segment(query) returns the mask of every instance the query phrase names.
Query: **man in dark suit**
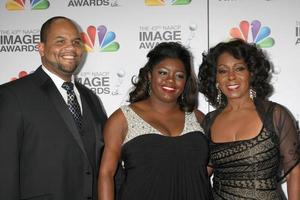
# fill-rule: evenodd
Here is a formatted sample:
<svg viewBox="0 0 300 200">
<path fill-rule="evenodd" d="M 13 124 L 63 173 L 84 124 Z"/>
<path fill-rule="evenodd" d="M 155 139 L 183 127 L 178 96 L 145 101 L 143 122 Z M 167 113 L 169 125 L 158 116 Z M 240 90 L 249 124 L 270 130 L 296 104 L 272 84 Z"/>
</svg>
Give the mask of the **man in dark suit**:
<svg viewBox="0 0 300 200">
<path fill-rule="evenodd" d="M 32 199 L 37 200 L 72 200 L 97 199 L 96 186 L 100 159 L 103 146 L 102 129 L 107 117 L 100 101 L 93 92 L 74 80 L 74 73 L 83 58 L 83 47 L 78 28 L 70 19 L 63 17 L 55 17 L 46 21 L 41 28 L 41 41 L 38 47 L 42 62 L 41 66 L 33 73 L 23 78 L 0 86 L 0 200 L 7 200 Z M 62 85 L 68 84 L 67 88 Z"/>
</svg>

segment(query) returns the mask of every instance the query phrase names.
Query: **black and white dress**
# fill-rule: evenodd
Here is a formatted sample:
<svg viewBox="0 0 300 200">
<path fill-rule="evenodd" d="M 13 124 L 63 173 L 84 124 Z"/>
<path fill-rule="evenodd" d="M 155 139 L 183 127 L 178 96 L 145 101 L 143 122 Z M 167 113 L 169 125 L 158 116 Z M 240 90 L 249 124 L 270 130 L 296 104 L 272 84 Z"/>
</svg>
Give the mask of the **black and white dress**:
<svg viewBox="0 0 300 200">
<path fill-rule="evenodd" d="M 300 147 L 299 136 L 294 119 L 287 109 L 280 105 L 269 101 L 264 102 L 260 101 L 256 101 L 256 109 L 263 123 L 263 127 L 256 137 L 246 140 L 220 143 L 216 143 L 210 140 L 210 160 L 209 165 L 214 168 L 213 185 L 213 196 L 215 200 L 281 200 L 286 199 L 282 191 L 280 186 L 285 176 L 300 162 Z M 203 126 L 210 139 L 210 128 L 221 110 L 216 110 L 206 115 Z"/>
<path fill-rule="evenodd" d="M 122 149 L 121 158 L 123 163 L 125 176 L 124 181 L 121 187 L 121 191 L 120 200 L 205 200 L 209 199 L 210 189 L 209 179 L 207 173 L 208 153 L 208 142 L 201 127 L 198 122 L 194 113 L 186 113 L 184 128 L 180 136 L 173 137 L 165 136 L 145 121 L 128 106 L 121 107 L 128 124 L 128 132 L 124 141 Z"/>
</svg>

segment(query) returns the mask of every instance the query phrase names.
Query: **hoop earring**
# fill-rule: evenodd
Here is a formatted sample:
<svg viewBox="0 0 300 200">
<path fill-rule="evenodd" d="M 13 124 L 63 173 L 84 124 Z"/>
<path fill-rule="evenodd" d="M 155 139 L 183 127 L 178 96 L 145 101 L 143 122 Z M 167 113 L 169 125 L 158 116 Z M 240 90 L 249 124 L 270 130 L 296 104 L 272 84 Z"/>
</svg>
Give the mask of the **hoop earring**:
<svg viewBox="0 0 300 200">
<path fill-rule="evenodd" d="M 254 100 L 255 97 L 256 99 L 256 91 L 251 87 L 249 91 L 249 94 L 252 101 Z"/>
</svg>

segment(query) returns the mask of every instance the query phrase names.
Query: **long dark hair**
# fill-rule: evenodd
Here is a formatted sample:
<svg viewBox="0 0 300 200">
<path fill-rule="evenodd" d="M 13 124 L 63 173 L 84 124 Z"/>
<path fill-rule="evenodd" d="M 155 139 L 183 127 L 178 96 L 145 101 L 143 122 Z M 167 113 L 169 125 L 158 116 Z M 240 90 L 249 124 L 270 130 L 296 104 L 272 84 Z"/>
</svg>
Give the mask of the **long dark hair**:
<svg viewBox="0 0 300 200">
<path fill-rule="evenodd" d="M 202 56 L 202 62 L 200 66 L 198 75 L 199 83 L 199 91 L 204 94 L 207 99 L 212 106 L 217 107 L 223 107 L 227 104 L 227 100 L 224 94 L 222 94 L 222 105 L 218 105 L 217 99 L 218 91 L 216 87 L 217 62 L 220 55 L 226 52 L 233 56 L 235 58 L 244 60 L 251 75 L 250 86 L 254 89 L 256 93 L 256 97 L 261 99 L 265 99 L 271 95 L 273 88 L 270 83 L 271 75 L 271 64 L 264 52 L 254 44 L 247 43 L 243 40 L 239 39 L 235 39 L 228 42 L 222 42 L 218 44 L 214 47 L 210 48 L 207 54 L 203 53 Z"/>
</svg>

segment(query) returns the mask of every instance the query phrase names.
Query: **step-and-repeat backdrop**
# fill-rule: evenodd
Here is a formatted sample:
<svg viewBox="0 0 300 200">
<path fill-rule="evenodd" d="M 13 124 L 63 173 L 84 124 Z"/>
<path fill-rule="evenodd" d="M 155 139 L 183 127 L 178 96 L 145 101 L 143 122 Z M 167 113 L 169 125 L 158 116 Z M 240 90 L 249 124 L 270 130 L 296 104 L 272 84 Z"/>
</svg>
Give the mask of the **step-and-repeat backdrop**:
<svg viewBox="0 0 300 200">
<path fill-rule="evenodd" d="M 84 66 L 78 74 L 78 80 L 94 91 L 102 100 L 106 110 L 109 115 L 121 105 L 127 103 L 129 91 L 131 87 L 131 81 L 137 75 L 139 68 L 145 64 L 147 52 L 158 43 L 164 41 L 175 41 L 184 44 L 193 53 L 196 74 L 201 60 L 201 54 L 210 47 L 215 45 L 219 42 L 238 37 L 250 42 L 254 42 L 260 45 L 268 54 L 274 65 L 274 73 L 272 81 L 276 90 L 270 99 L 284 105 L 289 108 L 296 118 L 300 118 L 300 96 L 299 92 L 300 78 L 300 0 L 253 0 L 249 1 L 241 0 L 0 0 L 0 84 L 20 78 L 34 71 L 41 63 L 37 48 L 40 37 L 39 33 L 42 23 L 51 17 L 61 15 L 71 18 L 81 26 L 82 30 L 81 36 L 84 40 L 87 56 Z M 200 96 L 200 109 L 205 113 L 212 109 L 206 102 L 204 98 Z"/>
</svg>

